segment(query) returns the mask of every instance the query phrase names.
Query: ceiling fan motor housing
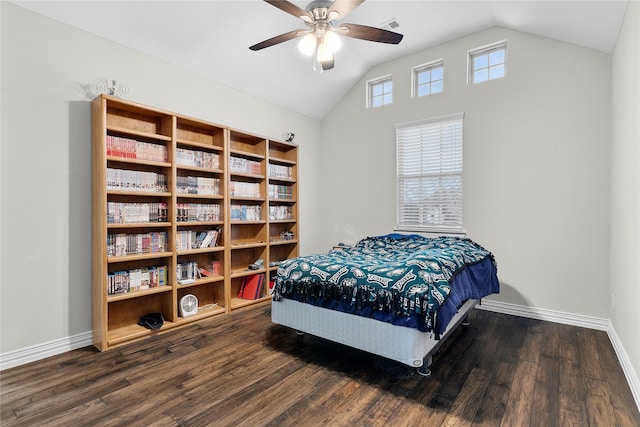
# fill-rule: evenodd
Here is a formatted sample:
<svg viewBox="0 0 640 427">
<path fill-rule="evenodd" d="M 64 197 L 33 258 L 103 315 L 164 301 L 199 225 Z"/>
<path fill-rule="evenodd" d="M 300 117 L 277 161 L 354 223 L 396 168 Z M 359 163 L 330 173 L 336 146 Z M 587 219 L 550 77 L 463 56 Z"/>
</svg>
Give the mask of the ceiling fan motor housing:
<svg viewBox="0 0 640 427">
<path fill-rule="evenodd" d="M 333 2 L 328 0 L 315 0 L 308 5 L 305 10 L 313 15 L 315 20 L 324 20 L 328 18 L 328 10 L 330 6 L 331 6 Z"/>
</svg>

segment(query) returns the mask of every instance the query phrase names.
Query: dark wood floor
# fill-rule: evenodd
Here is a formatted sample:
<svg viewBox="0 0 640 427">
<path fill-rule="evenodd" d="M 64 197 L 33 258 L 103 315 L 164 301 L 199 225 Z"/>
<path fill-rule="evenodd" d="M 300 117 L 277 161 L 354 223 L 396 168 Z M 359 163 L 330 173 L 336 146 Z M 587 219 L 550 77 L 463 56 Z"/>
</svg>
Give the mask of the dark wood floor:
<svg viewBox="0 0 640 427">
<path fill-rule="evenodd" d="M 1 426 L 205 426 L 511 426 L 640 426 L 640 415 L 606 333 L 478 310 L 473 312 L 470 326 L 459 328 L 434 359 L 432 377 L 418 376 L 413 369 L 310 336 L 299 340 L 292 330 L 271 324 L 268 303 L 223 316 L 103 353 L 88 347 L 1 372 Z"/>
</svg>

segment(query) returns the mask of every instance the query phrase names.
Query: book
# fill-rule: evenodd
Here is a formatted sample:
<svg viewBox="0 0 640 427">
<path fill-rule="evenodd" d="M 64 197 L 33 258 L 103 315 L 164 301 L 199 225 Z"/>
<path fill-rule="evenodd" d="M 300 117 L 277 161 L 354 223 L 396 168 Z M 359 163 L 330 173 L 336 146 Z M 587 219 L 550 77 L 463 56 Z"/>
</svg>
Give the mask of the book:
<svg viewBox="0 0 640 427">
<path fill-rule="evenodd" d="M 199 268 L 199 271 L 201 275 L 207 277 L 211 277 L 215 274 L 203 268 Z"/>
<path fill-rule="evenodd" d="M 198 247 L 203 248 L 211 247 L 215 247 L 217 244 L 219 232 L 219 229 L 213 229 L 215 230 L 210 230 L 206 232 L 206 236 L 203 239 Z"/>
<path fill-rule="evenodd" d="M 238 294 L 238 298 L 254 300 L 259 298 L 262 296 L 265 277 L 265 274 L 255 274 L 243 278 L 240 289 Z"/>
<path fill-rule="evenodd" d="M 140 280 L 140 288 L 138 289 L 149 289 L 150 285 L 150 274 L 148 269 L 144 268 L 145 269 L 141 269 Z"/>
</svg>

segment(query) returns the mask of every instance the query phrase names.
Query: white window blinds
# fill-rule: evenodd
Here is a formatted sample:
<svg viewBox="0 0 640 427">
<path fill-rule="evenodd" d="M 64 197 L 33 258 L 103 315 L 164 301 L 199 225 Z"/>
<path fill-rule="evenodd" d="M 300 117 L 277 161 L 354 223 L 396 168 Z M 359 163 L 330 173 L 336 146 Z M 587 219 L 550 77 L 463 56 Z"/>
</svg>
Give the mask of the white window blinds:
<svg viewBox="0 0 640 427">
<path fill-rule="evenodd" d="M 405 230 L 448 232 L 463 232 L 463 158 L 462 154 L 463 142 L 463 112 L 453 115 L 396 125 L 397 151 L 397 205 L 398 229 Z"/>
</svg>

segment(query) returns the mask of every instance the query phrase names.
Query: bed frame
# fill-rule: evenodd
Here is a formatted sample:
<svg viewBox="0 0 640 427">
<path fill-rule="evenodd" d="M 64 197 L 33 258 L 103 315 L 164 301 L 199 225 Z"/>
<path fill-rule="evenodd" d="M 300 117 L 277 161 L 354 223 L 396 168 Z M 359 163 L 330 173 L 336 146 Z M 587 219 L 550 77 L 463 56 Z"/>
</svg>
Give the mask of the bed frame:
<svg viewBox="0 0 640 427">
<path fill-rule="evenodd" d="M 480 301 L 473 299 L 467 300 L 459 309 L 457 314 L 453 317 L 439 340 L 434 339 L 434 334 L 422 332 L 416 329 L 400 326 L 365 317 L 319 307 L 289 299 L 282 298 L 281 300 L 272 302 L 272 322 L 295 329 L 296 331 L 306 333 L 384 357 L 418 369 L 420 375 L 430 375 L 430 368 L 434 354 L 457 327 L 466 321 L 469 313 Z"/>
</svg>

